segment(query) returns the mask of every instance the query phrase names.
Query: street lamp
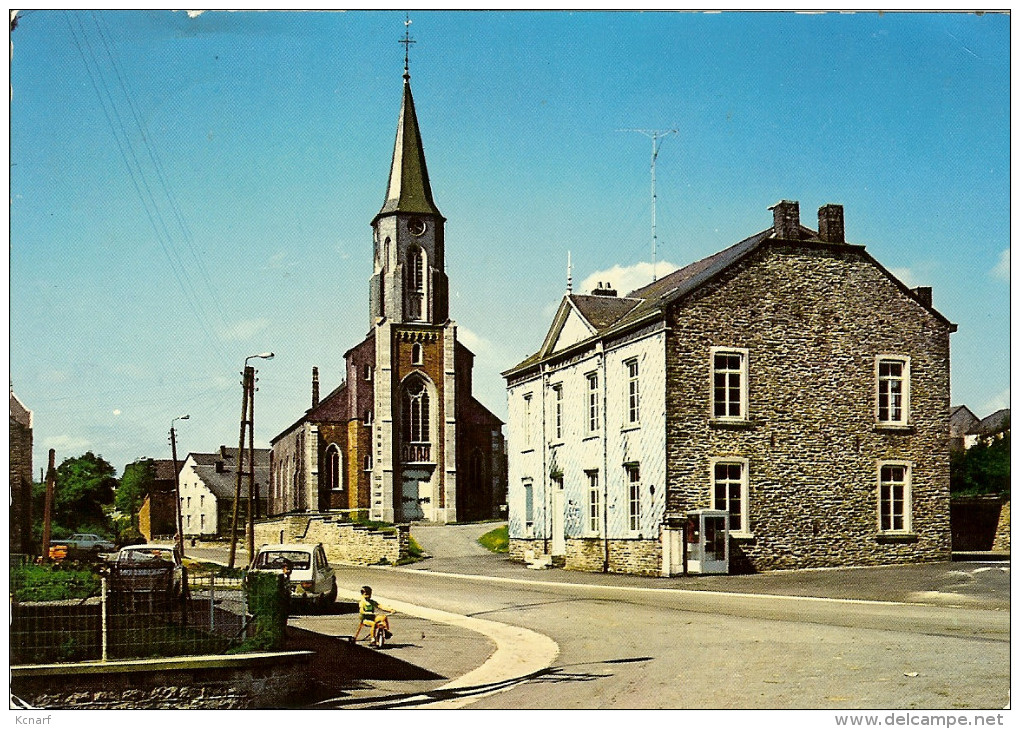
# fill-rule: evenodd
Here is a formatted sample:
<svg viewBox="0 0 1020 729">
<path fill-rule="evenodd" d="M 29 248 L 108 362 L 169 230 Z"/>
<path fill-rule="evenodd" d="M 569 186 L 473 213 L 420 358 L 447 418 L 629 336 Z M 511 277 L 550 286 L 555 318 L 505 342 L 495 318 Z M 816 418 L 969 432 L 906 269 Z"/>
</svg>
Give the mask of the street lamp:
<svg viewBox="0 0 1020 729">
<path fill-rule="evenodd" d="M 247 356 L 244 363 L 247 368 L 249 359 L 258 358 L 269 360 L 274 358 L 274 352 L 266 352 L 264 353 Z"/>
<path fill-rule="evenodd" d="M 183 525 L 182 508 L 177 454 L 176 441 L 176 435 L 174 423 L 179 420 L 185 420 L 190 419 L 190 415 L 186 414 L 172 419 L 170 430 L 170 439 L 172 447 L 172 453 L 174 473 L 177 529 L 177 546 L 180 555 L 183 561 L 184 555 L 184 548 Z"/>
</svg>

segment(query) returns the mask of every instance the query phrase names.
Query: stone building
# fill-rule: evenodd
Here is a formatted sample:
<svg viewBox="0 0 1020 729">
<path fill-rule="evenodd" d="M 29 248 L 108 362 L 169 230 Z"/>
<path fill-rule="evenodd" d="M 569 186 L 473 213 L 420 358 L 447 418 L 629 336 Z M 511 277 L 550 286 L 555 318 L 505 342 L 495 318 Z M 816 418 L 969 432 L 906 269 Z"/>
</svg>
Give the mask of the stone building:
<svg viewBox="0 0 1020 729">
<path fill-rule="evenodd" d="M 153 483 L 143 500 L 137 516 L 139 532 L 149 541 L 159 538 L 172 537 L 177 532 L 175 501 L 176 490 L 174 464 L 171 459 L 150 459 L 153 466 Z"/>
<path fill-rule="evenodd" d="M 221 445 L 218 452 L 210 453 L 189 453 L 181 467 L 180 482 L 182 524 L 185 537 L 214 538 L 230 535 L 237 481 L 237 449 Z M 255 449 L 254 468 L 256 495 L 256 517 L 265 516 L 267 512 L 270 449 Z M 238 506 L 238 534 L 244 535 L 246 529 L 249 463 L 247 457 L 242 464 L 241 500 Z"/>
<path fill-rule="evenodd" d="M 539 352 L 504 373 L 508 388 L 509 525 L 512 557 L 542 555 L 569 568 L 669 576 L 684 572 L 686 545 L 683 531 L 689 511 L 706 508 L 728 512 L 731 572 L 949 559 L 949 335 L 956 328 L 932 307 L 930 287 L 908 288 L 859 246 L 845 243 L 842 206 L 822 206 L 817 232 L 800 224 L 798 203 L 785 200 L 773 207 L 774 226 L 622 297 L 607 289 L 565 296 Z"/>
<path fill-rule="evenodd" d="M 32 522 L 33 448 L 33 414 L 17 397 L 10 389 L 9 412 L 10 526 L 9 531 L 9 550 L 11 554 L 30 554 L 33 547 L 31 526 Z"/>
<path fill-rule="evenodd" d="M 449 289 L 445 263 L 444 219 L 433 199 L 407 69 L 385 202 L 372 222 L 374 255 L 369 297 L 370 328 L 365 339 L 345 353 L 345 380 L 320 401 L 317 369 L 313 369 L 311 409 L 272 440 L 270 513 L 337 511 L 389 522 L 419 520 L 446 522 L 492 517 L 505 501 L 505 458 L 502 422 L 472 396 L 473 354 L 458 340 L 456 324 L 449 318 Z"/>
</svg>

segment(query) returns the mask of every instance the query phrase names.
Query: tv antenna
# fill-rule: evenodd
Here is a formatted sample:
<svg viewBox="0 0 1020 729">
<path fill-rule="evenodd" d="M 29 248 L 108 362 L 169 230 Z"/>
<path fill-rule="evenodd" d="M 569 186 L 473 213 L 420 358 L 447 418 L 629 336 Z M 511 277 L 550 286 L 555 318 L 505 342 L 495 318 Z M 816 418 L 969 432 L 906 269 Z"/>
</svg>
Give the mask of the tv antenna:
<svg viewBox="0 0 1020 729">
<path fill-rule="evenodd" d="M 620 132 L 636 132 L 650 138 L 652 142 L 652 147 L 650 168 L 651 172 L 651 222 L 652 244 L 652 277 L 653 283 L 657 278 L 656 272 L 657 256 L 656 207 L 656 163 L 659 150 L 663 141 L 666 136 L 677 134 L 678 130 L 674 128 L 666 130 L 632 129 L 619 129 Z"/>
</svg>

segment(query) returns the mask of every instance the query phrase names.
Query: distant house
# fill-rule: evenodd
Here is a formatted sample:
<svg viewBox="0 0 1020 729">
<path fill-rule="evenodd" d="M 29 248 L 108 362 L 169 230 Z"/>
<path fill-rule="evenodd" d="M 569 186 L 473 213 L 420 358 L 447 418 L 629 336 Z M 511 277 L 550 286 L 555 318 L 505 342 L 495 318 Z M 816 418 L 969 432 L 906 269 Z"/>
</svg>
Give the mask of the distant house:
<svg viewBox="0 0 1020 729">
<path fill-rule="evenodd" d="M 10 484 L 10 507 L 9 550 L 11 554 L 29 554 L 32 550 L 32 484 L 33 414 L 16 396 L 11 389 L 9 403 L 9 456 Z"/>
<path fill-rule="evenodd" d="M 952 407 L 949 422 L 949 444 L 951 452 L 958 452 L 967 449 L 967 434 L 982 421 L 965 405 Z"/>
<path fill-rule="evenodd" d="M 967 448 L 971 447 L 976 444 L 1002 438 L 1010 433 L 1010 408 L 1003 408 L 982 419 L 967 432 Z"/>
<path fill-rule="evenodd" d="M 689 544 L 701 540 L 690 512 L 706 509 L 728 513 L 730 571 L 743 571 L 942 560 L 950 558 L 949 493 L 949 338 L 956 327 L 933 307 L 930 287 L 908 288 L 861 246 L 845 242 L 842 205 L 820 207 L 817 232 L 800 224 L 798 203 L 784 200 L 773 207 L 773 226 L 622 297 L 608 285 L 584 295 L 567 292 L 538 351 L 504 373 L 508 388 L 509 528 L 511 558 L 575 569 L 671 576 L 685 571 Z M 702 539 L 719 550 L 715 528 Z"/>
<path fill-rule="evenodd" d="M 237 449 L 220 446 L 219 452 L 210 453 L 190 453 L 182 465 L 180 481 L 183 530 L 186 537 L 211 537 L 226 536 L 230 533 L 237 478 Z M 255 479 L 257 496 L 256 517 L 266 515 L 269 473 L 269 449 L 255 449 Z M 241 498 L 238 511 L 239 534 L 243 532 L 247 517 L 248 471 L 249 465 L 246 459 L 242 465 Z"/>
<path fill-rule="evenodd" d="M 175 486 L 173 461 L 169 459 L 153 459 L 155 471 L 155 480 L 153 486 L 145 497 L 138 513 L 138 531 L 150 542 L 158 538 L 172 537 L 176 532 Z"/>
</svg>

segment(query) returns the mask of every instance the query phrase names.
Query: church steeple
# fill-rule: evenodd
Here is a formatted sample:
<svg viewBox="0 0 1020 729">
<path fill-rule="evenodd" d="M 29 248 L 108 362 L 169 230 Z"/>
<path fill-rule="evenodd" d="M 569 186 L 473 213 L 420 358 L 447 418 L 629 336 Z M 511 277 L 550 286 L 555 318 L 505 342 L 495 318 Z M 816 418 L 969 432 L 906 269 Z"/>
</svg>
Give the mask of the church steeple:
<svg viewBox="0 0 1020 729">
<path fill-rule="evenodd" d="M 402 99 L 385 203 L 372 222 L 374 230 L 374 271 L 370 286 L 370 320 L 374 323 L 384 320 L 399 323 L 443 324 L 448 318 L 448 287 L 444 259 L 444 219 L 433 200 L 421 137 L 410 87 L 410 77 L 405 54 Z M 413 43 L 408 36 L 402 43 Z"/>
<path fill-rule="evenodd" d="M 426 214 L 442 217 L 433 200 L 422 142 L 410 86 L 409 75 L 405 69 L 402 100 L 390 173 L 386 200 L 377 217 L 394 213 Z"/>
</svg>

